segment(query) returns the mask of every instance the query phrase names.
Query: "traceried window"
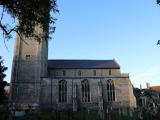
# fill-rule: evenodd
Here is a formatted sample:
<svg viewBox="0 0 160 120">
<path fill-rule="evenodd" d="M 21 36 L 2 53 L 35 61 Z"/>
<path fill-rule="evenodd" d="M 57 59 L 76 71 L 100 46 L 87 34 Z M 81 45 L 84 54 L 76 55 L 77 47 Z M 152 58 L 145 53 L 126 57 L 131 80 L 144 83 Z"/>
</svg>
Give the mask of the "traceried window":
<svg viewBox="0 0 160 120">
<path fill-rule="evenodd" d="M 30 61 L 30 55 L 26 55 L 26 61 Z"/>
<path fill-rule="evenodd" d="M 81 76 L 81 71 L 78 71 L 78 75 Z"/>
<path fill-rule="evenodd" d="M 93 71 L 94 76 L 96 76 L 96 70 Z"/>
<path fill-rule="evenodd" d="M 62 72 L 63 76 L 66 76 L 66 71 L 64 69 Z"/>
<path fill-rule="evenodd" d="M 111 69 L 109 69 L 109 75 L 111 75 Z"/>
<path fill-rule="evenodd" d="M 67 101 L 67 82 L 65 80 L 61 80 L 60 82 L 59 80 L 59 102 L 64 103 L 68 102 Z"/>
<path fill-rule="evenodd" d="M 107 98 L 108 102 L 116 101 L 115 100 L 115 92 L 114 81 L 110 79 L 108 80 L 107 81 Z"/>
<path fill-rule="evenodd" d="M 82 102 L 90 102 L 90 90 L 89 83 L 87 79 L 86 79 L 81 82 L 82 88 Z"/>
</svg>

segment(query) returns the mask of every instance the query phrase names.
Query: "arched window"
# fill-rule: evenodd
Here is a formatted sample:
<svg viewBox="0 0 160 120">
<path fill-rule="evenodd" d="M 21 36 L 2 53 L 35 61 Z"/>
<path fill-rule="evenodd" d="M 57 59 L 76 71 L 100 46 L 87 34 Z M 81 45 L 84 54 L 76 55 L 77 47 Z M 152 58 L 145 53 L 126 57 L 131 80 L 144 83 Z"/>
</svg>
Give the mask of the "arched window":
<svg viewBox="0 0 160 120">
<path fill-rule="evenodd" d="M 60 82 L 59 80 L 59 102 L 64 103 L 68 102 L 67 101 L 67 82 L 65 80 L 61 80 Z"/>
<path fill-rule="evenodd" d="M 109 69 L 109 75 L 111 75 L 111 69 Z"/>
<path fill-rule="evenodd" d="M 114 81 L 112 80 L 107 80 L 107 98 L 108 102 L 115 101 L 115 92 Z"/>
<path fill-rule="evenodd" d="M 66 71 L 64 69 L 62 72 L 63 76 L 66 76 Z"/>
<path fill-rule="evenodd" d="M 94 75 L 95 77 L 96 75 L 96 70 L 93 71 Z"/>
<path fill-rule="evenodd" d="M 78 71 L 78 75 L 81 76 L 81 71 Z"/>
<path fill-rule="evenodd" d="M 81 82 L 82 86 L 82 102 L 90 102 L 90 91 L 89 84 L 88 80 L 84 80 Z"/>
</svg>

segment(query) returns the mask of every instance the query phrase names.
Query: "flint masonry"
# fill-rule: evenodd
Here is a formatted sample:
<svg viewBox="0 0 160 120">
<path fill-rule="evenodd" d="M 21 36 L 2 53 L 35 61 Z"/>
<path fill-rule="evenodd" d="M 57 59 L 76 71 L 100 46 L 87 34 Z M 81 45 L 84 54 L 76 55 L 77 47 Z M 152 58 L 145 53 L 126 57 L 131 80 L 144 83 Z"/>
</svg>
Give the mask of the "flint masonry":
<svg viewBox="0 0 160 120">
<path fill-rule="evenodd" d="M 133 94 L 133 88 L 131 82 L 129 78 L 129 74 L 125 73 L 121 73 L 120 69 L 120 65 L 114 60 L 61 60 L 58 59 L 48 60 L 48 41 L 44 39 L 41 39 L 41 43 L 31 38 L 25 38 L 24 37 L 22 41 L 19 36 L 17 36 L 14 53 L 13 63 L 12 67 L 11 90 L 11 100 L 16 110 L 25 110 L 30 108 L 45 107 L 51 107 L 58 110 L 69 109 L 76 111 L 80 109 L 107 109 L 108 107 L 117 108 L 132 108 L 136 107 L 136 102 L 135 98 Z M 37 28 L 37 32 L 43 32 Z M 27 41 L 27 45 L 24 41 L 23 40 Z"/>
</svg>

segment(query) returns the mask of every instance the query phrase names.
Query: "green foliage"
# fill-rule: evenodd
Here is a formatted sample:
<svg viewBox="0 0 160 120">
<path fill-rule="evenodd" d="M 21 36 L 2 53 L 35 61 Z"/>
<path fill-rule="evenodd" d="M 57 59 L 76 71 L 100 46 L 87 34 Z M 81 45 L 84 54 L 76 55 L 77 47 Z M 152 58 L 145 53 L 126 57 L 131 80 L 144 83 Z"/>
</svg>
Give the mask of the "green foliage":
<svg viewBox="0 0 160 120">
<path fill-rule="evenodd" d="M 106 118 L 110 120 L 133 120 L 133 117 L 129 115 L 129 113 L 128 112 L 124 114 L 122 113 L 120 114 L 118 109 L 113 109 L 113 110 L 108 113 L 108 115 L 106 112 Z"/>
<path fill-rule="evenodd" d="M 0 55 L 0 81 L 4 81 L 2 80 L 4 79 L 6 75 L 4 73 L 7 69 L 8 68 L 3 65 L 3 61 L 4 61 Z"/>
<path fill-rule="evenodd" d="M 39 111 L 32 111 L 32 112 L 28 114 L 23 117 L 17 117 L 16 120 L 101 120 L 97 110 L 85 110 L 74 112 L 71 110 L 57 111 L 50 108 L 48 109 L 43 109 Z M 136 109 L 134 110 L 132 116 L 129 115 L 129 113 L 119 113 L 118 109 L 114 109 L 111 111 L 107 113 L 104 113 L 105 119 L 108 120 L 159 120 L 160 112 L 160 107 L 159 110 L 153 117 L 153 115 L 150 111 L 145 108 L 144 107 L 142 111 L 140 111 Z M 4 115 L 3 118 L 5 117 Z"/>
<path fill-rule="evenodd" d="M 82 111 L 74 112 L 69 110 L 65 111 L 54 111 L 51 109 L 45 109 L 38 111 L 34 111 L 33 113 L 33 111 L 27 115 L 23 117 L 17 117 L 16 120 L 98 120 L 98 111 L 92 110 L 88 112 L 89 111 Z M 58 116 L 57 118 L 55 113 L 58 113 L 59 117 Z"/>
<path fill-rule="evenodd" d="M 16 120 L 53 120 L 53 118 L 52 109 L 42 109 L 44 110 L 37 111 L 33 111 L 25 116 L 23 117 L 16 118 Z"/>
<path fill-rule="evenodd" d="M 6 96 L 4 88 L 7 84 L 6 80 L 5 82 L 4 79 L 6 76 L 6 74 L 4 73 L 7 69 L 8 68 L 3 65 L 3 60 L 1 56 L 0 57 L 0 104 L 3 104 L 6 100 L 7 99 Z"/>
<path fill-rule="evenodd" d="M 22 34 L 26 36 L 27 37 L 37 37 L 40 35 L 34 32 L 36 27 L 35 26 L 39 25 L 43 30 L 46 34 L 43 36 L 48 38 L 49 30 L 51 31 L 49 32 L 53 32 L 55 28 L 53 24 L 54 24 L 56 19 L 52 16 L 50 16 L 50 13 L 53 13 L 58 12 L 56 1 L 57 0 L 1 0 L 0 2 L 0 6 L 1 4 L 3 9 L 1 16 L 0 23 L 0 27 L 3 32 L 5 36 L 9 37 L 10 33 L 14 31 L 18 33 L 20 35 Z M 4 12 L 10 14 L 13 19 L 18 19 L 19 24 L 11 28 L 9 24 L 10 23 L 4 24 L 2 23 L 3 15 Z M 49 23 L 50 25 L 50 30 L 49 27 Z"/>
<path fill-rule="evenodd" d="M 17 117 L 16 120 L 100 120 L 100 117 L 98 113 L 98 110 L 85 110 L 74 112 L 71 110 L 60 111 L 56 111 L 52 109 L 42 109 L 44 110 L 37 111 L 33 111 L 27 115 L 23 117 Z M 126 114 L 125 115 L 123 114 L 119 114 L 118 110 L 113 110 L 109 112 L 110 113 L 105 114 L 105 118 L 108 120 L 139 120 L 138 118 L 130 116 Z"/>
<path fill-rule="evenodd" d="M 8 106 L 6 105 L 0 105 L 0 120 L 7 120 L 9 116 Z"/>
<path fill-rule="evenodd" d="M 157 110 L 157 113 L 155 115 L 155 120 L 159 120 L 160 116 L 160 105 Z"/>
<path fill-rule="evenodd" d="M 60 120 L 98 120 L 99 116 L 98 115 L 98 111 L 94 110 L 86 111 L 88 110 L 84 110 L 82 111 L 73 112 L 71 111 L 61 111 L 60 114 Z"/>
</svg>

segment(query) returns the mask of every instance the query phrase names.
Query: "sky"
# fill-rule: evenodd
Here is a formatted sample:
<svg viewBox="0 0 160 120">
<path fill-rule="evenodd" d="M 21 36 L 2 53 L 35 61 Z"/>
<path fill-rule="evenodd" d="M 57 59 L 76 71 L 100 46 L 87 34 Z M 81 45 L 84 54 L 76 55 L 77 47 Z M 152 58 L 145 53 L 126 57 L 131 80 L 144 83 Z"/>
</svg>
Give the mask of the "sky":
<svg viewBox="0 0 160 120">
<path fill-rule="evenodd" d="M 160 38 L 160 6 L 156 5 L 156 0 L 57 0 L 58 7 L 61 13 L 54 15 L 57 19 L 55 26 L 56 26 L 56 32 L 52 35 L 53 39 L 49 41 L 49 59 L 94 59 L 103 60 L 114 59 L 120 64 L 122 73 L 129 73 L 132 84 L 136 87 L 143 86 L 141 87 L 146 87 L 146 82 L 149 82 L 151 86 L 160 85 L 160 46 L 155 45 Z M 1 34 L 0 47 L 0 55 L 3 56 L 5 66 L 9 67 L 6 73 L 8 75 L 4 80 L 10 81 L 12 63 L 14 43 L 15 41 L 15 35 L 8 41 L 6 43 L 8 50 L 6 49 Z M 11 22 L 9 16 L 5 16 L 5 22 Z"/>
</svg>

